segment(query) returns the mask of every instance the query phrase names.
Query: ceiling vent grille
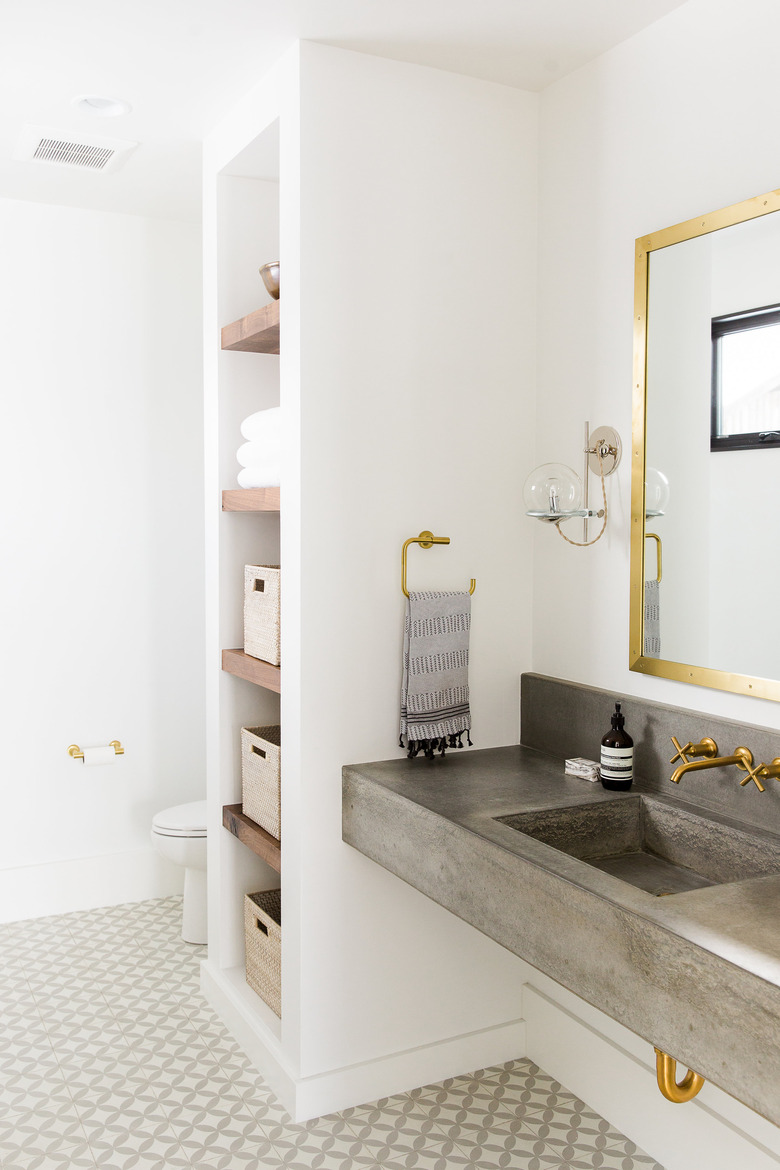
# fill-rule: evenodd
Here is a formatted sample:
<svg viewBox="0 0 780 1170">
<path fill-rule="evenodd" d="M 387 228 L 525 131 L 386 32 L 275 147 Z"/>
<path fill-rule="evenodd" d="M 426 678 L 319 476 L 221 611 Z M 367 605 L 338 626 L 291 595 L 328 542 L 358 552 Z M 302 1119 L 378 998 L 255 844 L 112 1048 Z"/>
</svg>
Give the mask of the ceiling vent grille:
<svg viewBox="0 0 780 1170">
<path fill-rule="evenodd" d="M 116 170 L 137 146 L 137 142 L 106 138 L 88 134 L 65 132 L 47 127 L 24 126 L 14 156 L 16 160 L 29 161 L 76 169 L 105 172 Z"/>
<path fill-rule="evenodd" d="M 116 152 L 112 148 L 91 146 L 83 143 L 53 139 L 45 137 L 40 140 L 33 156 L 34 159 L 99 170 L 104 169 Z"/>
</svg>

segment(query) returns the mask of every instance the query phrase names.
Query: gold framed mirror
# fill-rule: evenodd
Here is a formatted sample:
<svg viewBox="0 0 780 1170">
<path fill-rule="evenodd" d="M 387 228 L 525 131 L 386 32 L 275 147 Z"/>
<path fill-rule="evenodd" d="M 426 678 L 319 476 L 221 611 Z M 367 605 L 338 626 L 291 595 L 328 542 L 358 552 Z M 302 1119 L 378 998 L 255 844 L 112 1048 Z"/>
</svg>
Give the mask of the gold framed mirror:
<svg viewBox="0 0 780 1170">
<path fill-rule="evenodd" d="M 630 670 L 649 675 L 780 701 L 780 609 L 776 603 L 780 548 L 776 535 L 780 513 L 780 214 L 780 189 L 638 238 L 635 256 L 634 369 L 632 432 Z"/>
</svg>

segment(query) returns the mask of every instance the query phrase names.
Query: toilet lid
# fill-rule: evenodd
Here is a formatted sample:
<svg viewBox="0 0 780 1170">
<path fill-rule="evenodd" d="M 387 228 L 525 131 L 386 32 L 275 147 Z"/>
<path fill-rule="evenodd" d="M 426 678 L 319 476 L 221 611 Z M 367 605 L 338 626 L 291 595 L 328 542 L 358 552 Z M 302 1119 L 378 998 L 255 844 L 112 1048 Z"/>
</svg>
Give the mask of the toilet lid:
<svg viewBox="0 0 780 1170">
<path fill-rule="evenodd" d="M 206 801 L 202 800 L 174 806 L 160 811 L 153 817 L 153 830 L 165 836 L 206 837 Z"/>
</svg>

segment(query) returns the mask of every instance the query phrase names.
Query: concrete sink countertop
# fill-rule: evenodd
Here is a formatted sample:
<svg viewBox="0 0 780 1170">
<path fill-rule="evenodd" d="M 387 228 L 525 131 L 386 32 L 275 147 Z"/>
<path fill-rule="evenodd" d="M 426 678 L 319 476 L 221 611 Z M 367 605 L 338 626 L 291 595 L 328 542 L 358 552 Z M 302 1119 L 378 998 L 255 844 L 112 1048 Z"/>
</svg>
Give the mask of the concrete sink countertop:
<svg viewBox="0 0 780 1170">
<path fill-rule="evenodd" d="M 702 815 L 738 840 L 745 831 L 760 852 L 779 857 L 777 871 L 659 898 L 496 819 L 554 808 L 572 808 L 630 799 L 643 792 L 640 781 L 625 795 L 563 774 L 563 760 L 530 748 L 519 746 L 449 754 L 433 761 L 405 759 L 347 766 L 343 770 L 343 840 L 575 993 L 780 1126 L 780 837 L 708 810 Z M 652 799 L 700 816 L 703 811 L 684 802 L 670 784 L 669 798 L 652 793 Z"/>
</svg>

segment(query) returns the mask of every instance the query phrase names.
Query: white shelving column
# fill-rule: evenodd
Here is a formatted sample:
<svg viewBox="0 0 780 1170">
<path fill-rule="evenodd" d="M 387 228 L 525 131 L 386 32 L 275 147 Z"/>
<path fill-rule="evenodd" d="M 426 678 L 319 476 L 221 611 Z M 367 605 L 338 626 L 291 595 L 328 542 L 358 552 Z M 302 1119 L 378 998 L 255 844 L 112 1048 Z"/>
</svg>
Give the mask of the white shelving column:
<svg viewBox="0 0 780 1170">
<path fill-rule="evenodd" d="M 532 457 L 536 178 L 536 96 L 475 79 L 302 41 L 239 104 L 204 143 L 204 199 L 208 488 L 210 953 L 202 981 L 207 995 L 296 1121 L 523 1055 L 524 1030 L 518 1018 L 524 972 L 513 956 L 344 844 L 341 838 L 341 766 L 396 756 L 403 614 L 398 561 L 402 541 L 428 526 L 452 539 L 445 555 L 416 558 L 415 588 L 454 588 L 476 576 L 471 675 L 479 747 L 518 742 L 518 675 L 530 662 L 531 534 L 521 520 L 522 480 Z M 273 517 L 219 515 L 219 489 L 233 485 L 236 428 L 243 414 L 276 403 L 275 361 L 285 430 L 279 554 L 282 571 L 282 676 L 280 709 L 244 681 L 219 676 L 219 649 L 240 644 L 240 565 L 273 556 Z M 221 806 L 239 801 L 238 728 L 279 710 L 282 724 L 282 1023 L 242 983 L 241 905 L 245 891 L 275 886 L 278 877 L 221 827 Z M 218 352 L 218 328 L 262 304 L 258 267 L 270 258 L 281 260 L 281 357 Z M 278 157 L 278 188 L 272 185 L 268 157 Z M 275 200 L 279 236 L 268 233 Z"/>
</svg>

